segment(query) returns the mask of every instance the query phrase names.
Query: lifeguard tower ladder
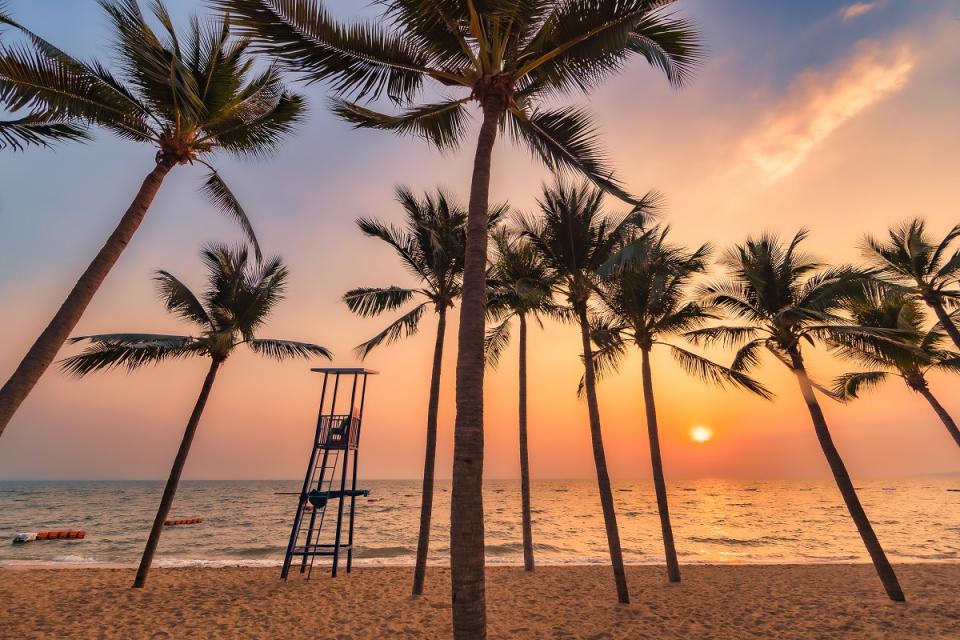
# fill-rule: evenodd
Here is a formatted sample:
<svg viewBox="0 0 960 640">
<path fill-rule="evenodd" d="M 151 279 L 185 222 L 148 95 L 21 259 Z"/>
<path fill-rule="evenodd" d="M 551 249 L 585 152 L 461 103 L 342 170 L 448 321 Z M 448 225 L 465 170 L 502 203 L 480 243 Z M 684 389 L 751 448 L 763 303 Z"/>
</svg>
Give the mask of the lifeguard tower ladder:
<svg viewBox="0 0 960 640">
<path fill-rule="evenodd" d="M 292 564 L 297 563 L 301 574 L 306 572 L 309 580 L 316 556 L 332 556 L 332 576 L 336 577 L 341 553 L 346 552 L 346 571 L 351 572 L 353 553 L 355 504 L 357 497 L 369 495 L 369 490 L 357 489 L 357 474 L 358 452 L 367 379 L 378 372 L 360 368 L 316 368 L 311 371 L 324 374 L 315 436 L 295 514 L 281 574 L 282 580 L 287 578 Z M 336 521 L 332 531 L 325 512 L 333 505 L 336 509 Z M 348 395 L 350 403 L 344 403 Z"/>
</svg>

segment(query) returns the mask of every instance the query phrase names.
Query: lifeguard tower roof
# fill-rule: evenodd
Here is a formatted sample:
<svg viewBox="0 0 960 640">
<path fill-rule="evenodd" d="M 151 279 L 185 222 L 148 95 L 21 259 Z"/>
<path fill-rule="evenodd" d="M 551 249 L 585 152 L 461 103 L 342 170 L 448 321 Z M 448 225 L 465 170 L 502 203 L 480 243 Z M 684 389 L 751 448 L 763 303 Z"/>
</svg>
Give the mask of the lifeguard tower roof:
<svg viewBox="0 0 960 640">
<path fill-rule="evenodd" d="M 378 371 L 361 368 L 311 368 L 311 372 L 321 372 L 331 374 L 358 374 L 379 375 Z"/>
</svg>

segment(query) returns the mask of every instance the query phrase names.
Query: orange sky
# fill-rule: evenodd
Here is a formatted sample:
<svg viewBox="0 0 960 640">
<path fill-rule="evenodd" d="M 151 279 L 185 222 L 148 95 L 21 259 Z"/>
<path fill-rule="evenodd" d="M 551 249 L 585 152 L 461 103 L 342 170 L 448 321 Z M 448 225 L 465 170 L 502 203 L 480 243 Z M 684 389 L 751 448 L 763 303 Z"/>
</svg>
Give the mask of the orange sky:
<svg viewBox="0 0 960 640">
<path fill-rule="evenodd" d="M 837 3 L 817 3 L 794 20 L 760 10 L 727 16 L 701 2 L 680 5 L 707 33 L 711 58 L 687 90 L 671 91 L 655 73 L 637 64 L 585 101 L 601 122 L 606 145 L 623 180 L 635 191 L 657 188 L 666 195 L 675 241 L 712 242 L 722 248 L 764 228 L 788 234 L 804 225 L 813 230 L 807 249 L 828 261 L 857 260 L 856 245 L 865 232 L 878 233 L 907 216 L 924 215 L 937 235 L 957 221 L 960 78 L 960 21 L 948 4 L 889 1 L 864 10 Z M 411 283 L 386 246 L 361 236 L 352 223 L 359 214 L 399 220 L 391 189 L 400 182 L 422 191 L 442 184 L 465 199 L 473 144 L 442 157 L 418 141 L 350 130 L 323 111 L 323 89 L 314 86 L 312 122 L 272 160 L 219 163 L 247 206 L 266 251 L 283 254 L 292 269 L 291 290 L 263 335 L 316 341 L 336 351 L 339 366 L 355 364 L 351 349 L 389 321 L 354 319 L 337 298 L 350 287 Z M 89 145 L 0 157 L 0 294 L 4 300 L 0 340 L 0 374 L 9 373 L 117 218 L 150 165 L 153 152 L 101 136 Z M 199 362 L 172 363 L 128 375 L 119 371 L 74 381 L 51 369 L 0 439 L 0 478 L 160 478 L 166 475 L 207 364 Z M 771 403 L 737 392 L 714 390 L 684 376 L 664 352 L 653 361 L 667 477 L 785 478 L 823 476 L 828 473 L 794 383 L 782 367 L 770 363 L 760 375 L 779 396 Z M 231 358 L 217 382 L 187 466 L 188 478 L 292 478 L 303 472 L 320 383 L 304 364 L 278 364 L 244 353 Z M 185 169 L 169 178 L 142 229 L 95 300 L 76 332 L 183 331 L 154 298 L 150 270 L 167 268 L 199 287 L 198 248 L 203 241 L 239 237 L 195 192 L 200 174 Z M 960 471 L 960 454 L 923 400 L 894 381 L 853 405 L 824 404 L 837 444 L 857 478 Z M 435 321 L 426 318 L 420 336 L 375 353 L 366 364 L 384 373 L 371 381 L 361 458 L 364 477 L 416 478 L 422 467 L 423 427 Z M 579 340 L 574 328 L 549 324 L 530 333 L 531 472 L 538 478 L 593 477 L 584 405 L 576 397 Z M 621 374 L 603 382 L 599 398 L 609 464 L 615 478 L 645 478 L 650 474 L 637 358 L 631 357 Z M 516 352 L 509 350 L 499 369 L 488 373 L 486 476 L 516 477 Z M 546 173 L 504 140 L 496 150 L 492 197 L 528 211 Z M 449 328 L 441 404 L 438 474 L 450 476 L 456 322 Z M 44 33 L 66 28 L 52 1 L 13 1 L 13 12 L 32 24 L 56 23 Z M 958 380 L 933 376 L 932 389 L 954 415 L 960 414 Z M 710 425 L 716 437 L 706 445 L 692 442 L 687 433 L 694 424 Z M 813 372 L 824 380 L 842 369 L 826 357 L 813 358 Z M 77 34 L 67 47 L 91 55 L 101 52 L 93 30 L 88 44 Z"/>
</svg>

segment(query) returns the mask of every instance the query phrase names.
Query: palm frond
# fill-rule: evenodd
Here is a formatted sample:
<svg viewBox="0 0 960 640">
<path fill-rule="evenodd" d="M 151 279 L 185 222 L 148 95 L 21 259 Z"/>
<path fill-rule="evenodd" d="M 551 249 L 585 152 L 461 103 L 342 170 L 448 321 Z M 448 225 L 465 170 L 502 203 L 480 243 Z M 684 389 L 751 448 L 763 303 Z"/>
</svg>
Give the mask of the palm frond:
<svg viewBox="0 0 960 640">
<path fill-rule="evenodd" d="M 377 99 L 384 91 L 392 99 L 398 101 L 411 99 L 426 77 L 450 79 L 456 76 L 428 67 L 426 57 L 414 42 L 373 23 L 360 23 L 348 26 L 338 24 L 324 6 L 313 0 L 212 0 L 213 6 L 230 15 L 233 22 L 248 36 L 257 40 L 260 51 L 279 57 L 291 70 L 312 82 L 323 80 L 329 82 L 334 93 Z"/>
<path fill-rule="evenodd" d="M 394 286 L 383 288 L 356 288 L 349 291 L 343 296 L 343 301 L 352 312 L 364 317 L 376 316 L 388 311 L 396 310 L 411 300 L 418 291 Z"/>
<path fill-rule="evenodd" d="M 358 128 L 368 128 L 389 131 L 403 135 L 410 135 L 422 138 L 430 142 L 439 149 L 457 149 L 466 131 L 469 120 L 469 113 L 465 107 L 470 98 L 455 100 L 445 100 L 439 103 L 422 105 L 408 109 L 398 115 L 388 115 L 361 106 L 355 103 L 334 97 L 331 101 L 331 109 L 338 116 Z"/>
<path fill-rule="evenodd" d="M 526 112 L 519 109 L 512 110 L 508 121 L 514 141 L 525 143 L 532 153 L 542 161 L 546 167 L 555 172 L 571 170 L 581 174 L 605 191 L 624 201 L 637 206 L 641 205 L 643 201 L 628 193 L 616 178 L 605 153 L 599 148 L 597 131 L 588 113 L 578 107 L 562 107 L 557 109 Z"/>
<path fill-rule="evenodd" d="M 92 344 L 81 353 L 67 358 L 60 362 L 61 369 L 68 373 L 81 377 L 93 372 L 123 367 L 130 371 L 140 367 L 170 359 L 174 359 L 203 354 L 202 345 L 189 336 L 179 336 L 148 334 L 104 334 L 71 338 L 72 343 L 86 341 Z"/>
<path fill-rule="evenodd" d="M 0 150 L 22 151 L 29 146 L 51 147 L 55 143 L 66 141 L 85 141 L 91 139 L 86 128 L 75 122 L 55 116 L 36 113 L 17 119 L 5 121 L 0 121 Z"/>
<path fill-rule="evenodd" d="M 321 357 L 331 361 L 332 353 L 324 347 L 310 343 L 296 341 L 272 339 L 253 339 L 247 343 L 250 349 L 255 353 L 281 361 L 292 359 L 308 359 L 312 357 Z"/>
<path fill-rule="evenodd" d="M 367 341 L 356 347 L 355 352 L 361 360 L 365 359 L 369 353 L 382 344 L 391 344 L 403 338 L 415 335 L 419 327 L 419 322 L 428 303 L 418 305 L 392 323 L 382 331 Z"/>
<path fill-rule="evenodd" d="M 860 393 L 873 388 L 883 383 L 890 374 L 883 371 L 874 371 L 870 372 L 857 372 L 844 374 L 834 379 L 831 389 L 832 396 L 837 400 L 841 402 L 849 402 L 850 400 L 858 398 Z"/>
<path fill-rule="evenodd" d="M 498 365 L 503 352 L 509 344 L 511 337 L 511 322 L 513 319 L 513 314 L 509 314 L 502 321 L 488 329 L 485 336 L 484 345 L 485 356 L 487 365 L 494 368 Z"/>
<path fill-rule="evenodd" d="M 208 165 L 210 172 L 201 188 L 201 190 L 221 212 L 231 217 L 241 228 L 254 249 L 257 260 L 262 260 L 262 253 L 252 225 L 244 209 L 239 201 L 223 180 L 219 173 Z"/>
<path fill-rule="evenodd" d="M 741 371 L 723 366 L 687 350 L 672 344 L 662 343 L 669 347 L 671 354 L 676 362 L 689 374 L 697 377 L 706 382 L 722 387 L 729 385 L 747 390 L 768 400 L 772 398 L 773 394 L 761 384 Z"/>
<path fill-rule="evenodd" d="M 203 305 L 191 290 L 183 283 L 169 272 L 159 269 L 153 279 L 158 283 L 158 288 L 167 310 L 174 313 L 181 318 L 201 326 L 204 330 L 212 328 L 213 323 Z"/>
</svg>

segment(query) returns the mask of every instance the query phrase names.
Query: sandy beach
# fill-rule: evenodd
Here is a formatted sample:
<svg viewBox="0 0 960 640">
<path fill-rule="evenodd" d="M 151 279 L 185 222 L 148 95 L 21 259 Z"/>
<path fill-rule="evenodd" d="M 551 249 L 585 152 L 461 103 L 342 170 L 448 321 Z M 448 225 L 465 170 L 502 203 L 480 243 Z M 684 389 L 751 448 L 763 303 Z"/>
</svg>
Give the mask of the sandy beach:
<svg viewBox="0 0 960 640">
<path fill-rule="evenodd" d="M 609 568 L 601 566 L 540 567 L 532 576 L 515 567 L 488 568 L 489 629 L 491 638 L 811 638 L 954 638 L 960 636 L 960 564 L 899 565 L 897 569 L 909 601 L 900 605 L 887 601 L 871 567 L 865 565 L 687 566 L 682 585 L 668 585 L 659 566 L 628 566 L 633 604 L 616 605 Z M 409 596 L 410 567 L 362 568 L 334 580 L 318 571 L 309 583 L 297 578 L 283 584 L 273 568 L 155 569 L 146 590 L 131 590 L 132 569 L 0 569 L 0 638 L 326 638 L 338 640 L 376 638 L 447 638 L 450 626 L 449 571 L 437 568 L 429 572 L 428 595 L 416 601 Z"/>
</svg>

